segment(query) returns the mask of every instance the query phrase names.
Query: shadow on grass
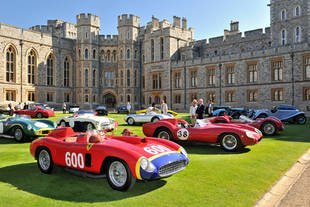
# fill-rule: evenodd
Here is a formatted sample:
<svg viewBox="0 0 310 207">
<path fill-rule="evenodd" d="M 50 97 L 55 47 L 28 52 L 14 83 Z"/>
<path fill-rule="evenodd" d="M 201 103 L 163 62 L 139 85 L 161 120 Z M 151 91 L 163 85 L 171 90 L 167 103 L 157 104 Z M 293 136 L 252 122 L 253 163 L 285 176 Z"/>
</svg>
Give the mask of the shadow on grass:
<svg viewBox="0 0 310 207">
<path fill-rule="evenodd" d="M 0 136 L 0 144 L 19 144 L 14 140 L 16 139 L 10 138 L 8 138 Z"/>
<path fill-rule="evenodd" d="M 37 163 L 27 163 L 25 164 L 21 164 L 0 168 L 0 181 L 10 184 L 21 190 L 44 197 L 58 200 L 80 202 L 100 202 L 120 200 L 144 194 L 160 188 L 166 184 L 166 180 L 159 180 L 147 182 L 137 182 L 132 189 L 126 192 L 113 191 L 108 184 L 107 180 L 103 178 L 99 179 L 86 178 L 72 175 L 71 173 L 67 172 L 62 168 L 56 168 L 52 174 L 48 175 L 41 173 L 36 164 Z"/>
</svg>

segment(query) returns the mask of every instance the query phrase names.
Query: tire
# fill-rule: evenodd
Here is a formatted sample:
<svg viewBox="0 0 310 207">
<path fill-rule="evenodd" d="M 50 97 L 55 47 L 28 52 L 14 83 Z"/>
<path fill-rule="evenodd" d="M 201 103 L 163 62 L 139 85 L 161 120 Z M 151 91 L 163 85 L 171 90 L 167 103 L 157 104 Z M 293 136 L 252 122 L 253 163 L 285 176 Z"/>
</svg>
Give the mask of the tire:
<svg viewBox="0 0 310 207">
<path fill-rule="evenodd" d="M 133 126 L 135 123 L 134 119 L 131 117 L 130 116 L 127 120 L 128 125 Z"/>
<path fill-rule="evenodd" d="M 154 133 L 154 137 L 157 137 L 162 139 L 171 140 L 173 139 L 170 130 L 169 130 L 165 128 L 161 128 L 155 131 L 157 132 Z"/>
<path fill-rule="evenodd" d="M 151 121 L 152 122 L 156 122 L 160 120 L 158 117 L 153 117 Z"/>
<path fill-rule="evenodd" d="M 225 133 L 227 134 L 223 134 L 220 139 L 220 144 L 221 146 L 224 150 L 232 152 L 232 151 L 236 151 L 242 147 L 242 144 L 239 138 L 236 134 L 230 133 Z"/>
<path fill-rule="evenodd" d="M 135 184 L 136 180 L 136 179 L 132 174 L 127 164 L 123 160 L 115 159 L 111 159 L 107 165 L 106 171 L 106 175 L 108 182 L 112 189 L 120 191 L 126 191 L 130 189 Z"/>
<path fill-rule="evenodd" d="M 269 117 L 265 114 L 261 114 L 256 118 L 264 118 Z"/>
<path fill-rule="evenodd" d="M 63 120 L 61 120 L 59 124 L 59 126 L 64 127 L 68 126 L 67 125 L 65 121 Z"/>
<path fill-rule="evenodd" d="M 86 124 L 85 127 L 86 132 L 87 131 L 91 131 L 95 129 L 95 127 L 92 123 L 88 122 L 84 123 Z"/>
<path fill-rule="evenodd" d="M 37 113 L 36 116 L 36 118 L 43 118 L 43 114 L 41 113 Z"/>
<path fill-rule="evenodd" d="M 37 164 L 41 172 L 46 174 L 50 174 L 52 172 L 54 165 L 50 151 L 46 148 L 40 148 L 37 153 Z"/>
<path fill-rule="evenodd" d="M 263 124 L 260 129 L 264 135 L 268 136 L 272 136 L 276 134 L 277 133 L 277 129 L 275 124 L 271 122 L 267 122 L 263 123 Z"/>
<path fill-rule="evenodd" d="M 25 136 L 23 131 L 21 127 L 17 126 L 18 127 L 14 127 L 12 131 L 12 136 L 13 134 L 14 138 L 17 142 L 21 142 L 25 141 L 25 137 L 23 136 Z"/>
<path fill-rule="evenodd" d="M 300 115 L 295 118 L 295 122 L 300 125 L 302 125 L 306 124 L 307 120 L 308 119 L 304 116 L 306 115 Z"/>
</svg>

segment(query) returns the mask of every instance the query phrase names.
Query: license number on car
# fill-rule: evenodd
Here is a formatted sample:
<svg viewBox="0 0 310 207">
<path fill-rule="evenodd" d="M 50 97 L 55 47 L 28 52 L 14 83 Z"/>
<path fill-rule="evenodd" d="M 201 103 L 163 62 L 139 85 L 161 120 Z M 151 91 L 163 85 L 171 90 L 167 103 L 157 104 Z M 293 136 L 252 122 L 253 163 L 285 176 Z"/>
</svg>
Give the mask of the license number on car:
<svg viewBox="0 0 310 207">
<path fill-rule="evenodd" d="M 66 152 L 65 157 L 65 161 L 67 166 L 70 167 L 78 168 L 83 169 L 84 167 L 84 158 L 82 154 L 83 153 L 79 153 L 77 154 L 73 152 L 72 153 L 70 152 Z"/>
<path fill-rule="evenodd" d="M 168 148 L 164 146 L 160 145 L 152 145 L 150 146 L 144 147 L 144 151 L 148 152 L 147 153 L 155 155 L 161 153 L 165 152 L 169 152 L 172 151 Z"/>
</svg>

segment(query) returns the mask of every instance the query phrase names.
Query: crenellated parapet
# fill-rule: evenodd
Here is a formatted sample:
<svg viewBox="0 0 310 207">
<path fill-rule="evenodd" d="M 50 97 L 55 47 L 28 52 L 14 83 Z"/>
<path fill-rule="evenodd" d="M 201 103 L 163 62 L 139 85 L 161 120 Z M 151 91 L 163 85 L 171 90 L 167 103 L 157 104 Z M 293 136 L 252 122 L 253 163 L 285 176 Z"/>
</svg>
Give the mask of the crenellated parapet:
<svg viewBox="0 0 310 207">
<path fill-rule="evenodd" d="M 100 18 L 98 16 L 88 13 L 82 13 L 76 16 L 77 23 L 77 26 L 91 26 L 99 28 L 100 26 Z"/>
<path fill-rule="evenodd" d="M 120 27 L 125 26 L 129 26 L 140 27 L 140 18 L 141 17 L 130 14 L 123 14 L 119 16 L 118 17 L 118 26 Z"/>
</svg>

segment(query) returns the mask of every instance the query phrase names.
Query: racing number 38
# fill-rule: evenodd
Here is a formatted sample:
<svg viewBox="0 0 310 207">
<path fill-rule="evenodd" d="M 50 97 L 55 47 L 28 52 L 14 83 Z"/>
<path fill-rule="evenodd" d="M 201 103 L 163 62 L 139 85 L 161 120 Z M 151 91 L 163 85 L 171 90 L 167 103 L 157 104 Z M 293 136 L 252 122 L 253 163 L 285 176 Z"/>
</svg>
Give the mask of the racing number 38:
<svg viewBox="0 0 310 207">
<path fill-rule="evenodd" d="M 84 158 L 82 153 L 79 153 L 77 154 L 73 152 L 72 153 L 68 152 L 66 152 L 65 157 L 65 161 L 67 166 L 70 167 L 78 168 L 83 169 L 84 167 Z"/>
<path fill-rule="evenodd" d="M 177 135 L 178 139 L 183 140 L 187 140 L 189 136 L 189 131 L 186 129 L 183 128 L 177 131 Z"/>
</svg>

